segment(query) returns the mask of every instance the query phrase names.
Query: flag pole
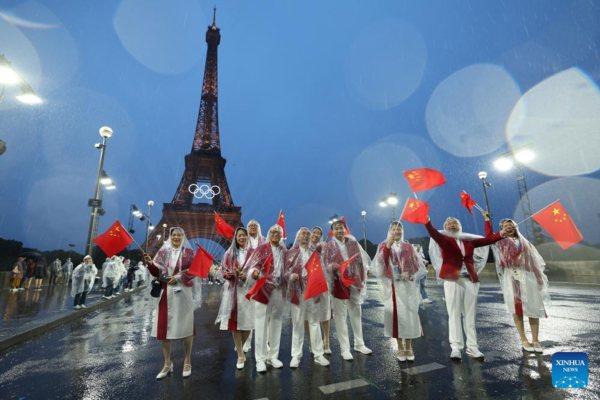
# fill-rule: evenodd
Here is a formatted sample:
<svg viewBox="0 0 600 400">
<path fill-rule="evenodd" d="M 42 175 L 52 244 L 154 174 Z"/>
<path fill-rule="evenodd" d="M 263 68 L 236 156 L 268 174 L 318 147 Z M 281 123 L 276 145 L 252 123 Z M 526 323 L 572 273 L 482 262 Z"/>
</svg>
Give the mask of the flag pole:
<svg viewBox="0 0 600 400">
<path fill-rule="evenodd" d="M 541 209 L 535 213 L 521 221 L 522 222 L 517 223 L 517 225 L 518 225 L 527 220 L 531 218 L 535 215 L 539 213 L 556 203 L 560 201 L 560 199 L 557 199 L 557 200 L 551 203 L 547 206 Z"/>
<path fill-rule="evenodd" d="M 142 252 L 144 254 L 146 254 L 142 248 L 133 237 L 126 229 L 126 232 L 130 237 L 132 240 L 138 247 Z M 120 222 L 117 218 L 116 221 Z"/>
<path fill-rule="evenodd" d="M 393 234 L 394 236 L 397 230 L 397 226 L 398 227 L 401 222 L 401 218 L 404 213 L 405 210 L 409 200 L 408 201 L 408 197 L 406 201 L 406 202 L 401 214 L 400 215 L 398 219 L 398 222 L 399 224 L 397 224 L 394 230 Z"/>
</svg>

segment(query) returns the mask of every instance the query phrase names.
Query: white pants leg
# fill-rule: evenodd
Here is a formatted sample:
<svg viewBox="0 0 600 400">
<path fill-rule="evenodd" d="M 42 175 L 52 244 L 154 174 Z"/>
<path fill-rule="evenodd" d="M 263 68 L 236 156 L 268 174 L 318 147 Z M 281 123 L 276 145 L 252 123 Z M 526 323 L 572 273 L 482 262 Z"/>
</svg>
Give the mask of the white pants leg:
<svg viewBox="0 0 600 400">
<path fill-rule="evenodd" d="M 299 305 L 291 304 L 292 330 L 292 341 L 291 356 L 294 357 L 301 358 L 303 351 L 303 345 L 305 332 L 304 329 L 305 307 L 303 307 L 303 302 Z"/>
<path fill-rule="evenodd" d="M 464 293 L 463 302 L 463 320 L 464 328 L 467 338 L 467 348 L 472 349 L 478 349 L 477 336 L 475 323 L 476 317 L 478 297 L 479 283 L 474 283 L 467 278 L 460 278 L 459 283 L 463 288 Z"/>
<path fill-rule="evenodd" d="M 309 327 L 312 351 L 315 357 L 322 356 L 324 353 L 324 347 L 321 330 L 321 326 L 320 322 L 309 322 Z"/>
<path fill-rule="evenodd" d="M 280 346 L 280 342 L 282 327 L 282 321 L 283 317 L 282 313 L 283 303 L 284 300 L 280 290 L 274 290 L 271 294 L 269 305 L 268 342 L 269 340 L 268 357 L 270 359 L 278 359 L 278 357 Z"/>
<path fill-rule="evenodd" d="M 255 344 L 254 349 L 256 362 L 266 362 L 267 358 L 267 341 L 269 328 L 268 313 L 269 306 L 255 301 Z"/>
<path fill-rule="evenodd" d="M 459 285 L 456 281 L 445 280 L 444 283 L 444 292 L 449 320 L 448 319 L 449 329 L 449 337 L 450 345 L 453 350 L 462 350 L 464 347 L 463 333 L 461 321 L 461 317 L 463 309 L 464 288 Z"/>
<path fill-rule="evenodd" d="M 362 311 L 361 306 L 358 301 L 359 295 L 357 291 L 351 289 L 351 297 L 348 303 L 348 309 L 349 315 L 354 337 L 354 347 L 364 346 L 364 343 L 362 329 Z"/>
<path fill-rule="evenodd" d="M 334 297 L 333 299 L 334 315 L 334 319 L 336 327 L 336 333 L 340 346 L 342 352 L 350 350 L 349 342 L 347 321 L 348 309 L 348 300 L 344 300 L 338 299 Z"/>
</svg>

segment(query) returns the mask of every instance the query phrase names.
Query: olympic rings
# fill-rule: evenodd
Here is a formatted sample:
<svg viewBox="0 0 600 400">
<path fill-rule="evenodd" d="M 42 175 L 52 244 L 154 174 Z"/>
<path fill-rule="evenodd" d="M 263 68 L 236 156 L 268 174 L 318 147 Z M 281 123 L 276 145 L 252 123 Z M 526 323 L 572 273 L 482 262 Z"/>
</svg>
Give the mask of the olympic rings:
<svg viewBox="0 0 600 400">
<path fill-rule="evenodd" d="M 209 200 L 220 194 L 220 187 L 215 185 L 211 187 L 209 185 L 203 184 L 199 186 L 197 184 L 193 184 L 189 186 L 188 191 L 193 194 L 195 198 L 201 199 L 201 198 L 205 197 Z M 196 189 L 192 190 L 192 188 L 194 185 Z M 201 193 L 198 197 L 197 193 Z"/>
</svg>

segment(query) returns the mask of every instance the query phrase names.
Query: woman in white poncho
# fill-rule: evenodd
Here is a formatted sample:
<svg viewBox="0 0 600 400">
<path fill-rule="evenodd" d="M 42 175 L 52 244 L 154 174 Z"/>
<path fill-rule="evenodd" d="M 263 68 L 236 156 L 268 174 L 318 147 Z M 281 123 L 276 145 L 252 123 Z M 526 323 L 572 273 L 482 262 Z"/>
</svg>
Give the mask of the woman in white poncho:
<svg viewBox="0 0 600 400">
<path fill-rule="evenodd" d="M 244 355 L 243 346 L 254 327 L 254 303 L 245 297 L 248 290 L 244 285 L 247 277 L 242 271 L 254 250 L 249 246 L 248 233 L 245 228 L 241 227 L 236 229 L 233 242 L 223 257 L 222 273 L 225 280 L 222 290 L 221 303 L 215 323 L 220 323 L 220 330 L 231 330 L 238 357 L 236 368 L 243 369 L 246 359 Z"/>
<path fill-rule="evenodd" d="M 74 309 L 77 310 L 86 308 L 85 304 L 88 292 L 92 290 L 98 270 L 93 263 L 91 256 L 87 255 L 84 258 L 82 263 L 73 270 L 72 281 L 72 295 L 74 298 Z"/>
<path fill-rule="evenodd" d="M 374 275 L 380 278 L 383 288 L 382 294 L 384 305 L 384 332 L 386 337 L 392 337 L 397 340 L 398 348 L 398 361 L 414 361 L 415 357 L 412 347 L 412 339 L 423 336 L 418 312 L 419 304 L 419 280 L 427 273 L 421 258 L 410 243 L 403 241 L 403 225 L 397 221 L 393 221 L 389 228 L 386 240 L 379 245 L 377 253 L 371 265 L 371 270 Z"/>
<path fill-rule="evenodd" d="M 144 256 L 149 272 L 161 282 L 161 292 L 156 307 L 151 335 L 162 341 L 162 346 L 165 363 L 161 372 L 157 375 L 157 379 L 162 379 L 174 370 L 170 357 L 171 339 L 183 339 L 185 355 L 183 373 L 183 377 L 189 377 L 191 373 L 191 354 L 193 338 L 195 334 L 194 323 L 194 310 L 201 305 L 201 287 L 199 279 L 188 272 L 194 257 L 194 252 L 182 228 L 176 227 L 170 230 L 169 237 L 153 259 L 148 255 Z"/>
<path fill-rule="evenodd" d="M 544 353 L 538 337 L 539 327 L 539 319 L 548 317 L 546 311 L 550 303 L 548 280 L 544 273 L 545 267 L 545 262 L 531 243 L 521 235 L 515 222 L 509 219 L 502 219 L 500 223 L 500 228 L 506 231 L 508 237 L 497 242 L 492 246 L 497 272 L 504 296 L 504 301 L 508 312 L 512 315 L 525 351 Z M 532 333 L 532 344 L 528 341 L 524 327 L 524 317 L 528 317 Z M 493 234 L 491 226 L 486 228 L 486 236 Z"/>
<path fill-rule="evenodd" d="M 120 274 L 116 260 L 117 260 L 118 256 L 113 256 L 104 266 L 102 273 L 102 287 L 105 288 L 105 293 L 103 297 L 105 299 L 109 299 L 115 297 L 114 290 L 117 286 L 120 278 Z"/>
</svg>

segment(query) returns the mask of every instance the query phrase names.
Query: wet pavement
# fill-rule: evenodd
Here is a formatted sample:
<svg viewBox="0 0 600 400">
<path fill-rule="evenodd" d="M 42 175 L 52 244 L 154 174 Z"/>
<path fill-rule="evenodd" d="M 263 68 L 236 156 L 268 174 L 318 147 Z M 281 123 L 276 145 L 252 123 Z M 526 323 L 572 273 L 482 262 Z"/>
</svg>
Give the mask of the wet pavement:
<svg viewBox="0 0 600 400">
<path fill-rule="evenodd" d="M 164 363 L 159 343 L 150 336 L 151 312 L 154 302 L 145 291 L 107 306 L 0 353 L 0 386 L 2 399 L 124 399 L 339 399 L 388 398 L 437 399 L 469 398 L 600 399 L 599 368 L 600 299 L 597 286 L 573 285 L 553 285 L 552 290 L 553 304 L 549 312 L 550 318 L 541 321 L 540 338 L 545 350 L 544 356 L 523 353 L 511 316 L 505 312 L 500 286 L 493 284 L 482 284 L 477 320 L 480 349 L 487 356 L 483 362 L 463 356 L 462 362 L 450 361 L 449 356 L 447 317 L 442 297 L 443 289 L 430 280 L 427 293 L 434 302 L 421 308 L 420 315 L 425 336 L 412 342 L 416 357 L 415 363 L 399 363 L 395 357 L 395 340 L 383 337 L 383 316 L 376 281 L 369 280 L 369 297 L 363 307 L 363 327 L 366 344 L 374 351 L 372 355 L 355 354 L 352 363 L 341 359 L 333 323 L 331 333 L 331 367 L 322 367 L 312 362 L 305 340 L 305 351 L 299 369 L 290 370 L 291 321 L 284 321 L 280 356 L 285 368 L 260 374 L 255 371 L 253 358 L 249 357 L 244 370 L 235 370 L 236 355 L 230 333 L 219 330 L 214 321 L 220 301 L 220 286 L 204 286 L 205 303 L 195 314 L 196 336 L 192 355 L 193 371 L 191 378 L 184 380 L 181 376 L 183 365 L 183 350 L 181 342 L 173 342 L 174 374 L 161 382 L 154 379 Z M 589 355 L 589 387 L 585 389 L 556 389 L 552 387 L 551 354 L 559 351 L 583 351 Z M 11 308 L 4 305 L 4 314 Z"/>
</svg>

